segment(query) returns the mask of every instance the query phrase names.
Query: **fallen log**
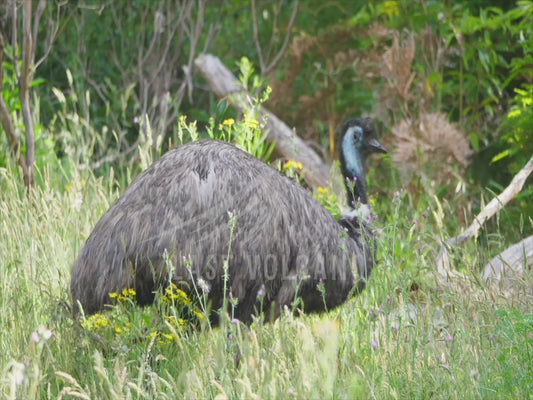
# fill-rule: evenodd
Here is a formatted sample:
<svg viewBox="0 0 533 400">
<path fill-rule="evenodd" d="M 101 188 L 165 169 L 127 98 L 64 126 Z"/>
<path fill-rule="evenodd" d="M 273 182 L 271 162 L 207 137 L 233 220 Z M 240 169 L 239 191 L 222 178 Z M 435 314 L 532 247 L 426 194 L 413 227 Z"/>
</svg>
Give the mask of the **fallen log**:
<svg viewBox="0 0 533 400">
<path fill-rule="evenodd" d="M 484 281 L 489 285 L 498 287 L 504 292 L 513 291 L 522 287 L 525 282 L 524 273 L 533 266 L 533 235 L 511 246 L 488 262 L 484 270 L 482 277 Z M 529 296 L 533 296 L 533 287 L 530 286 L 525 288 L 526 292 Z"/>
</svg>

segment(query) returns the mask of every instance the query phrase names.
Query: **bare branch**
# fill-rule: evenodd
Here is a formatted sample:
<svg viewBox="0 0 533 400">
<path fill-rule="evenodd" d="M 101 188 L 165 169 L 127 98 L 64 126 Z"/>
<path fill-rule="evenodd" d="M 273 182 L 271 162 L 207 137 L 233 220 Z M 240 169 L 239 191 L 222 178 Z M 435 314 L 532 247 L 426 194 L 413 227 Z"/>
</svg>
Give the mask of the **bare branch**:
<svg viewBox="0 0 533 400">
<path fill-rule="evenodd" d="M 292 30 L 296 21 L 299 7 L 299 0 L 296 0 L 286 33 L 284 41 L 281 48 L 272 61 L 266 66 L 265 57 L 263 54 L 263 50 L 260 41 L 258 31 L 258 25 L 255 0 L 251 0 L 252 21 L 253 27 L 253 38 L 257 51 L 261 73 L 264 76 L 268 75 L 278 64 L 280 62 L 286 51 L 291 38 Z M 275 31 L 277 23 L 277 13 L 276 15 L 272 35 L 275 35 Z M 269 57 L 272 46 L 272 38 L 267 53 L 267 58 Z"/>
<path fill-rule="evenodd" d="M 52 45 L 56 38 L 59 30 L 60 22 L 61 7 L 69 2 L 65 0 L 63 2 L 57 1 L 55 2 L 56 6 L 56 10 L 55 24 L 52 17 L 48 18 L 49 25 L 48 25 L 44 42 L 44 48 L 42 56 L 35 62 L 35 51 L 36 45 L 34 48 L 34 53 L 32 57 L 34 61 L 34 71 L 44 62 L 50 53 Z M 40 21 L 45 9 L 48 4 L 46 0 L 40 0 L 38 6 L 34 21 L 33 43 L 37 43 L 37 38 L 39 30 Z"/>
<path fill-rule="evenodd" d="M 283 8 L 283 4 L 284 0 L 278 0 L 278 3 L 273 6 L 274 11 L 272 21 L 272 34 L 269 40 L 268 46 L 265 57 L 268 61 L 270 58 L 273 51 L 275 41 L 276 42 L 275 38 L 275 34 L 277 31 L 278 21 L 280 13 Z"/>
<path fill-rule="evenodd" d="M 256 7 L 255 0 L 251 0 L 252 23 L 253 25 L 253 37 L 254 43 L 256 47 L 260 67 L 262 75 L 264 75 L 265 63 L 263 57 L 263 52 L 259 38 L 258 31 L 258 25 L 256 11 Z"/>
<path fill-rule="evenodd" d="M 500 195 L 490 201 L 487 205 L 474 219 L 471 225 L 461 234 L 456 237 L 450 239 L 442 246 L 435 262 L 437 267 L 437 271 L 441 278 L 445 280 L 450 276 L 455 274 L 450 267 L 447 247 L 456 247 L 477 234 L 485 222 L 493 216 L 499 211 L 522 190 L 524 184 L 528 177 L 533 172 L 533 156 L 524 167 L 515 175 L 511 182 Z"/>
<path fill-rule="evenodd" d="M 205 11 L 205 0 L 199 0 L 198 13 L 197 19 L 196 21 L 194 34 L 192 35 L 191 46 L 189 53 L 189 59 L 188 61 L 185 81 L 187 84 L 189 100 L 192 104 L 193 100 L 192 97 L 193 87 L 192 74 L 194 63 L 196 57 L 198 44 L 200 39 L 203 28 L 204 19 Z"/>
<path fill-rule="evenodd" d="M 280 50 L 277 54 L 274 59 L 263 72 L 263 75 L 267 75 L 271 71 L 274 69 L 281 60 L 286 51 L 291 38 L 292 30 L 294 26 L 298 12 L 299 4 L 299 0 L 296 0 L 292 15 L 287 29 L 287 33 L 283 44 Z"/>
<path fill-rule="evenodd" d="M 32 42 L 35 44 L 32 49 L 31 59 L 35 61 L 36 43 L 37 45 L 39 27 L 41 19 L 47 4 L 47 0 L 39 0 L 36 11 L 35 11 L 33 23 L 33 31 Z"/>
</svg>

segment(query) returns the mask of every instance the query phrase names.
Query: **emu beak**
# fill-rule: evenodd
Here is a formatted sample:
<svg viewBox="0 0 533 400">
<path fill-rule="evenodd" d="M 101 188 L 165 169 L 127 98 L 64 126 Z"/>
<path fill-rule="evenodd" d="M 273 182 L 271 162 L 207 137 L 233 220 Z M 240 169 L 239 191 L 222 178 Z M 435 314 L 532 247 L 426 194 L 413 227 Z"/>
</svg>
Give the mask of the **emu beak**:
<svg viewBox="0 0 533 400">
<path fill-rule="evenodd" d="M 367 143 L 368 148 L 370 153 L 388 153 L 386 149 L 374 138 L 371 138 Z"/>
</svg>

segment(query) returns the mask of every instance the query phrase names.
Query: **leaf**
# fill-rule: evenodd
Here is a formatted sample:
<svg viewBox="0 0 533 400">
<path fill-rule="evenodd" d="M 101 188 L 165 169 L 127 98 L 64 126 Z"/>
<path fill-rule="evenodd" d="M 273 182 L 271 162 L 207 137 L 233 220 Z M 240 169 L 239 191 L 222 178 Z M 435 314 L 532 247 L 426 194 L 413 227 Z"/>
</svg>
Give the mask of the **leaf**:
<svg viewBox="0 0 533 400">
<path fill-rule="evenodd" d="M 501 152 L 492 158 L 491 163 L 494 163 L 499 161 L 509 156 L 510 155 L 510 151 L 508 149 L 502 152 Z"/>
<path fill-rule="evenodd" d="M 477 132 L 471 132 L 469 136 L 471 147 L 477 152 L 478 152 L 480 148 L 479 143 L 479 136 Z"/>
</svg>

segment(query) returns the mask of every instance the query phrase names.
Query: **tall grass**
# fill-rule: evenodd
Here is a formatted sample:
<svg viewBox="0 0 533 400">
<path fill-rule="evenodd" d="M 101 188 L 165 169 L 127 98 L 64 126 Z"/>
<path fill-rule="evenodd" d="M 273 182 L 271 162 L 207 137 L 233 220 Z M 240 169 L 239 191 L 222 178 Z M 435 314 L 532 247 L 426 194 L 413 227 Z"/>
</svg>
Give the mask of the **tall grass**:
<svg viewBox="0 0 533 400">
<path fill-rule="evenodd" d="M 442 219 L 454 219 L 453 214 L 434 199 L 424 198 L 418 202 L 420 210 L 412 208 L 407 195 L 400 193 L 393 199 L 378 199 L 374 207 L 380 215 L 376 227 L 381 228 L 378 263 L 367 289 L 359 296 L 327 314 L 295 316 L 288 312 L 272 324 L 256 321 L 250 328 L 229 320 L 217 329 L 204 323 L 199 329 L 183 329 L 167 322 L 162 324 L 168 338 L 147 334 L 150 317 L 157 318 L 157 306 L 142 308 L 130 303 L 107 314 L 112 328 L 107 334 L 82 327 L 70 314 L 68 290 L 70 267 L 85 239 L 98 219 L 118 194 L 112 187 L 112 179 L 98 179 L 86 172 L 76 174 L 64 191 L 54 188 L 51 177 L 42 171 L 44 185 L 28 198 L 12 170 L 1 170 L 0 181 L 0 391 L 2 398 L 170 399 L 181 398 L 377 398 L 527 398 L 533 396 L 533 314 L 531 305 L 519 298 L 507 299 L 487 290 L 479 282 L 476 274 L 487 258 L 474 244 L 468 244 L 454 257 L 455 267 L 466 273 L 459 287 L 439 287 L 432 275 L 432 263 L 440 237 L 447 237 Z"/>
</svg>

